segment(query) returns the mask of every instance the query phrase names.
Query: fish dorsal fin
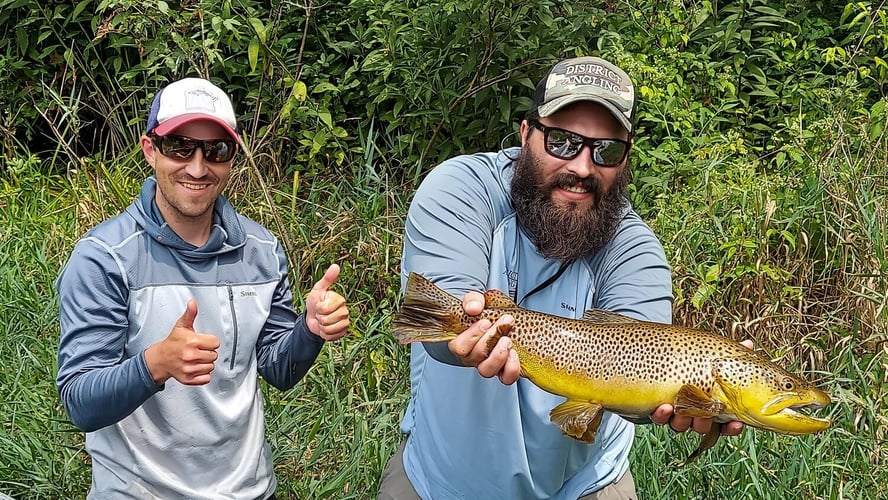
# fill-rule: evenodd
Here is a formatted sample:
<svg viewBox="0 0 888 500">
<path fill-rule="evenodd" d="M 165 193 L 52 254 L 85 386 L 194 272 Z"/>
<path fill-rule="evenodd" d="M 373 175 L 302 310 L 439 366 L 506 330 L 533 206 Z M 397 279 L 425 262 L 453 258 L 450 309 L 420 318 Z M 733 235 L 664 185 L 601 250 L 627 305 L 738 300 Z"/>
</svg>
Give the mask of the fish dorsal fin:
<svg viewBox="0 0 888 500">
<path fill-rule="evenodd" d="M 597 323 L 635 323 L 639 320 L 613 312 L 608 311 L 601 309 L 590 309 L 585 311 L 582 320 Z"/>
<path fill-rule="evenodd" d="M 514 301 L 500 290 L 492 289 L 484 292 L 485 302 L 485 307 L 495 309 L 517 308 L 518 306 Z"/>
</svg>

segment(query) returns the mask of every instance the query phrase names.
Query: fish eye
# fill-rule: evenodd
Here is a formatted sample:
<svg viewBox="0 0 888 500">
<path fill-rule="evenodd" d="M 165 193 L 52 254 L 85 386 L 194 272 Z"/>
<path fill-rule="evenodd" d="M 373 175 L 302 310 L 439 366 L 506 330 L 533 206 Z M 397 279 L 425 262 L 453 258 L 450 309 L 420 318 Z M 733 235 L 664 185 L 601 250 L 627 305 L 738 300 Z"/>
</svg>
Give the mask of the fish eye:
<svg viewBox="0 0 888 500">
<path fill-rule="evenodd" d="M 791 391 L 795 389 L 795 385 L 792 379 L 788 378 L 784 378 L 782 382 L 782 387 L 784 390 Z"/>
</svg>

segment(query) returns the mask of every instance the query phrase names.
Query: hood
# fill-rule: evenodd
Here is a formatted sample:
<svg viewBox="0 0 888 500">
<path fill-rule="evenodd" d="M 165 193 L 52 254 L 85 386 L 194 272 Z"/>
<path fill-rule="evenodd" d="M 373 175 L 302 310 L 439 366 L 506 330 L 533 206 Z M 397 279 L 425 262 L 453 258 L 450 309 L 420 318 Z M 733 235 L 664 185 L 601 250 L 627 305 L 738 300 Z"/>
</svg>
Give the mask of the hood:
<svg viewBox="0 0 888 500">
<path fill-rule="evenodd" d="M 203 246 L 197 247 L 179 237 L 163 218 L 155 202 L 156 188 L 156 178 L 152 175 L 143 183 L 139 197 L 125 210 L 151 237 L 155 242 L 171 248 L 188 260 L 199 260 L 236 250 L 245 244 L 246 234 L 237 214 L 231 205 L 224 196 L 218 196 L 214 206 L 213 225 L 209 239 Z"/>
</svg>

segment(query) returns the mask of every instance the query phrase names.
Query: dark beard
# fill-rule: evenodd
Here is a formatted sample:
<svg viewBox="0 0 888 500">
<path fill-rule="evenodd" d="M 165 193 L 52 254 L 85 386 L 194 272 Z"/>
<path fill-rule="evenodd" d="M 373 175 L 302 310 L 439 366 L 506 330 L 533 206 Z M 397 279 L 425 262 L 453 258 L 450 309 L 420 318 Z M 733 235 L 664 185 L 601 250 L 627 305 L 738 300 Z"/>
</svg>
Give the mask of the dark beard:
<svg viewBox="0 0 888 500">
<path fill-rule="evenodd" d="M 542 169 L 536 157 L 525 146 L 514 163 L 514 173 L 511 185 L 511 196 L 518 220 L 533 239 L 540 254 L 547 258 L 565 262 L 573 261 L 585 256 L 591 256 L 608 244 L 616 233 L 623 215 L 624 197 L 629 180 L 628 167 L 617 177 L 611 189 L 605 192 L 596 177 L 582 178 L 567 172 L 561 173 L 546 184 L 541 177 Z M 589 191 L 595 193 L 596 204 L 590 210 L 580 211 L 575 203 L 554 204 L 550 193 L 554 188 L 581 185 Z"/>
</svg>

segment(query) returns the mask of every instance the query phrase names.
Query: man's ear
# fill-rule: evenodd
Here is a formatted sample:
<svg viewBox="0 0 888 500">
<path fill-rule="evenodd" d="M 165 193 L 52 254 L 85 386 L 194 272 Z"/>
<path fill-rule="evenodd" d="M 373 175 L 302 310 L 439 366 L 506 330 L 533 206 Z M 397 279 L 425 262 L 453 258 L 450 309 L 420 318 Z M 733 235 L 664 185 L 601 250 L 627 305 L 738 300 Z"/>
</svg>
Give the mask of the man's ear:
<svg viewBox="0 0 888 500">
<path fill-rule="evenodd" d="M 140 139 L 140 146 L 147 163 L 153 168 L 155 168 L 156 160 L 156 150 L 154 146 L 153 141 L 147 135 L 142 135 Z"/>
<path fill-rule="evenodd" d="M 519 133 L 521 141 L 521 146 L 524 147 L 527 139 L 527 135 L 529 128 L 528 120 L 524 119 L 520 124 Z"/>
</svg>

